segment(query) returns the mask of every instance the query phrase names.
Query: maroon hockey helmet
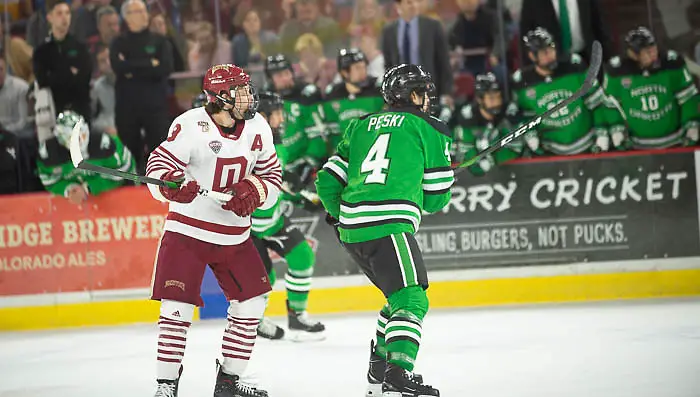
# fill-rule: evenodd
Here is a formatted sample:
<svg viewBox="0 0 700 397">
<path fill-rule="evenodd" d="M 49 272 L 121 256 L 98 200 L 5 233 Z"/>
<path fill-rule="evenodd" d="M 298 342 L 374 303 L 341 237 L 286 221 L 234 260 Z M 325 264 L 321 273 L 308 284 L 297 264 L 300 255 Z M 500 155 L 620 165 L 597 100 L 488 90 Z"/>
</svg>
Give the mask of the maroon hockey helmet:
<svg viewBox="0 0 700 397">
<path fill-rule="evenodd" d="M 232 115 L 234 110 L 241 111 L 241 108 L 245 109 L 242 113 L 243 119 L 250 120 L 255 116 L 259 104 L 257 93 L 250 81 L 250 76 L 241 68 L 232 64 L 215 65 L 208 69 L 203 80 L 203 91 L 207 97 L 207 102 L 218 104 L 223 108 L 224 105 L 228 104 L 234 107 L 231 111 Z M 243 95 L 237 87 L 248 87 L 248 90 Z M 223 97 L 224 93 L 230 95 L 230 99 Z M 247 103 L 247 108 L 241 105 Z"/>
</svg>

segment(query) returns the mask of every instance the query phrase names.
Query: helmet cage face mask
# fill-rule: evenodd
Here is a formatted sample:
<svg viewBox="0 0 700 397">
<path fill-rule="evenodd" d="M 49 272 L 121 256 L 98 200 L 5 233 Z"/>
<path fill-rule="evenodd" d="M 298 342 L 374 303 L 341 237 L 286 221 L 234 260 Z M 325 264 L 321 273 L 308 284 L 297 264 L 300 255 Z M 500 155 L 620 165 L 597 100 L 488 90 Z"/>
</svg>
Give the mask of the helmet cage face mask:
<svg viewBox="0 0 700 397">
<path fill-rule="evenodd" d="M 209 103 L 214 103 L 223 110 L 227 110 L 232 118 L 248 120 L 253 119 L 259 107 L 259 101 L 256 88 L 249 83 L 242 86 L 232 86 L 225 90 L 220 91 L 216 93 L 212 91 L 206 91 Z M 230 109 L 224 109 L 228 105 L 233 107 Z M 241 90 L 240 87 L 244 87 L 247 89 Z M 247 106 L 241 106 L 245 103 Z M 240 110 L 245 109 L 244 112 Z"/>
<path fill-rule="evenodd" d="M 79 132 L 81 152 L 86 153 L 89 142 L 89 127 L 82 116 L 72 111 L 64 111 L 57 116 L 56 124 L 54 127 L 53 133 L 59 143 L 66 148 L 70 148 L 70 142 L 74 127 L 79 123 L 82 123 Z"/>
</svg>

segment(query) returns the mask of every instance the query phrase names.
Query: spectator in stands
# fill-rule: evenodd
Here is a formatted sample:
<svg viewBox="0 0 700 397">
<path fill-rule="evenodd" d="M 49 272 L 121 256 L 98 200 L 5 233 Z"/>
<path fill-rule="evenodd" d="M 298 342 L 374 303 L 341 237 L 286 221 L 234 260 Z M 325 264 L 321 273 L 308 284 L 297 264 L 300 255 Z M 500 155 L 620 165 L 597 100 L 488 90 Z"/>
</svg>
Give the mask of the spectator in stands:
<svg viewBox="0 0 700 397">
<path fill-rule="evenodd" d="M 295 50 L 300 63 L 294 65 L 295 72 L 295 76 L 299 77 L 302 81 L 308 84 L 312 84 L 322 90 L 330 84 L 336 74 L 336 66 L 334 61 L 325 57 L 322 44 L 318 37 L 310 33 L 300 36 L 295 46 Z"/>
<path fill-rule="evenodd" d="M 66 0 L 46 0 L 47 17 L 51 27 L 49 39 L 34 50 L 33 64 L 36 80 L 40 88 L 49 88 L 55 105 L 55 109 L 57 113 L 68 109 L 73 110 L 89 120 L 91 115 L 90 106 L 90 81 L 92 74 L 92 61 L 86 45 L 79 41 L 69 33 L 71 18 L 71 10 Z"/>
<path fill-rule="evenodd" d="M 261 22 L 260 15 L 257 9 L 253 8 L 249 8 L 237 13 L 234 25 L 242 27 L 243 33 L 238 34 L 233 37 L 232 46 L 232 57 L 236 65 L 246 68 L 250 65 L 262 65 L 265 58 L 268 54 L 275 53 L 279 44 L 279 39 L 275 33 L 261 29 Z"/>
<path fill-rule="evenodd" d="M 18 37 L 14 37 L 9 40 L 9 45 L 7 51 L 7 59 L 8 72 L 30 84 L 34 82 L 35 78 L 32 63 L 34 50 L 26 41 Z"/>
<path fill-rule="evenodd" d="M 201 0 L 186 0 L 181 3 L 180 12 L 182 23 L 182 30 L 188 41 L 195 41 L 195 37 L 201 23 L 205 21 L 214 22 L 214 5 L 213 1 Z"/>
<path fill-rule="evenodd" d="M 119 35 L 120 31 L 120 20 L 117 11 L 114 7 L 108 5 L 100 8 L 96 13 L 97 23 L 97 34 L 91 36 L 88 40 L 89 49 L 93 59 L 94 73 L 95 77 L 99 76 L 99 68 L 97 68 L 97 62 L 96 58 L 98 50 L 105 47 L 109 47 L 113 39 Z"/>
<path fill-rule="evenodd" d="M 436 20 L 441 21 L 439 14 L 435 11 L 435 0 L 418 0 L 419 14 Z"/>
<path fill-rule="evenodd" d="M 109 47 L 102 47 L 97 50 L 96 56 L 97 66 L 99 70 L 100 77 L 94 83 L 91 93 L 93 117 L 92 130 L 98 133 L 106 133 L 110 135 L 117 135 L 115 120 L 115 76 L 110 63 Z"/>
<path fill-rule="evenodd" d="M 161 14 L 155 14 L 151 16 L 151 20 L 149 24 L 149 28 L 152 33 L 166 37 L 166 38 L 170 44 L 173 51 L 173 64 L 174 72 L 181 72 L 187 69 L 183 55 L 185 52 L 186 44 L 179 36 L 166 18 L 165 14 L 159 13 Z"/>
<path fill-rule="evenodd" d="M 13 76 L 7 74 L 7 64 L 4 55 L 0 54 L 0 129 L 14 134 L 18 136 L 24 136 L 31 135 L 32 129 L 28 122 L 28 107 L 27 96 L 29 89 L 28 83 L 20 78 Z"/>
<path fill-rule="evenodd" d="M 498 18 L 496 14 L 480 3 L 480 0 L 456 0 L 461 12 L 457 17 L 456 21 L 448 33 L 448 37 L 450 49 L 458 55 L 462 71 L 467 71 L 475 75 L 484 73 L 492 68 L 501 82 L 505 81 L 506 71 L 504 67 L 499 67 L 501 63 L 499 57 L 503 50 L 504 40 L 502 33 L 499 28 Z"/>
<path fill-rule="evenodd" d="M 168 78 L 173 69 L 172 49 L 166 38 L 160 35 L 151 33 L 148 29 L 149 18 L 146 6 L 142 0 L 127 0 L 122 4 L 121 12 L 127 26 L 127 31 L 115 39 L 110 48 L 110 62 L 116 76 L 115 89 L 115 115 L 116 127 L 120 137 L 135 157 L 139 172 L 145 172 L 145 156 L 165 139 L 170 124 L 167 103 L 168 87 Z M 145 139 L 141 135 L 141 129 L 145 129 Z"/>
<path fill-rule="evenodd" d="M 47 20 L 46 5 L 46 1 L 40 5 L 38 3 L 34 12 L 29 19 L 26 28 L 26 40 L 31 47 L 35 48 L 44 42 L 49 33 L 49 25 Z"/>
<path fill-rule="evenodd" d="M 419 15 L 419 5 L 417 0 L 395 0 L 396 5 L 400 20 L 388 24 L 383 30 L 381 47 L 387 69 L 393 66 L 403 63 L 409 63 L 421 65 L 433 76 L 437 91 L 442 103 L 452 107 L 453 103 L 452 99 L 453 81 L 452 70 L 450 64 L 447 40 L 441 23 L 433 19 Z"/>
<path fill-rule="evenodd" d="M 283 52 L 288 52 L 284 55 L 292 56 L 296 54 L 290 54 L 290 49 L 294 49 L 298 39 L 303 35 L 307 33 L 313 34 L 323 42 L 324 46 L 324 54 L 329 58 L 333 58 L 339 48 L 343 47 L 343 42 L 342 31 L 336 21 L 320 14 L 319 0 L 296 0 L 295 4 L 296 18 L 287 21 L 281 26 L 280 33 L 281 47 Z"/>
<path fill-rule="evenodd" d="M 214 27 L 210 22 L 204 21 L 199 24 L 199 28 L 195 34 L 195 43 L 191 47 L 188 54 L 188 64 L 191 71 L 200 72 L 203 76 L 211 65 L 231 63 L 231 42 L 216 34 Z"/>
<path fill-rule="evenodd" d="M 367 70 L 368 75 L 378 79 L 381 81 L 385 72 L 385 62 L 384 57 L 379 47 L 378 30 L 369 26 L 361 27 L 358 26 L 355 30 L 351 32 L 351 46 L 358 48 L 364 53 L 368 61 Z"/>
<path fill-rule="evenodd" d="M 102 35 L 100 28 L 100 10 L 111 5 L 111 0 L 86 0 L 83 5 L 73 8 L 74 19 L 71 28 L 71 32 L 79 41 L 88 42 L 92 36 Z M 74 0 L 71 4 L 75 4 Z"/>
<path fill-rule="evenodd" d="M 590 53 L 593 41 L 597 40 L 601 42 L 603 49 L 604 59 L 608 59 L 615 55 L 607 28 L 607 24 L 603 17 L 603 10 L 599 0 L 578 1 L 574 0 L 523 0 L 520 17 L 520 32 L 526 32 L 542 27 L 553 35 L 560 53 L 564 55 L 574 53 L 581 55 L 586 61 L 590 61 Z M 526 49 L 523 53 L 527 53 Z"/>
<path fill-rule="evenodd" d="M 358 30 L 371 29 L 380 32 L 386 22 L 384 14 L 384 10 L 377 0 L 356 0 L 354 6 L 352 18 L 349 30 L 351 35 Z"/>
<path fill-rule="evenodd" d="M 0 195 L 19 193 L 19 185 L 18 183 L 19 169 L 17 154 L 18 148 L 17 137 L 16 135 L 5 130 L 0 125 Z"/>
</svg>

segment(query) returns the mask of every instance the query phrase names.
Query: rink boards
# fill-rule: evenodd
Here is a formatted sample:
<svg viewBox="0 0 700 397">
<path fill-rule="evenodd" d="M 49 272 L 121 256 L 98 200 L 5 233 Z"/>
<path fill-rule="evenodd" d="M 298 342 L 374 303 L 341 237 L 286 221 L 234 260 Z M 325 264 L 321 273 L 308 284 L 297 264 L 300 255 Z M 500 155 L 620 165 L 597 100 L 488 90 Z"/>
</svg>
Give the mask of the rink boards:
<svg viewBox="0 0 700 397">
<path fill-rule="evenodd" d="M 453 200 L 440 214 L 425 215 L 417 237 L 429 269 L 431 284 L 428 293 L 432 307 L 454 307 L 700 295 L 700 240 L 698 206 L 698 152 L 682 149 L 661 153 L 630 153 L 592 157 L 578 156 L 542 161 L 522 161 L 507 165 L 481 179 L 462 174 L 453 191 Z M 62 199 L 39 193 L 0 199 L 0 330 L 10 330 L 152 322 L 158 317 L 158 304 L 148 300 L 153 261 L 166 208 L 150 198 L 145 188 L 127 188 L 95 198 L 88 207 L 75 208 Z M 323 215 L 286 207 L 287 214 L 306 235 L 317 254 L 316 276 L 308 310 L 315 313 L 339 313 L 355 311 L 377 311 L 384 298 L 359 274 L 356 266 L 338 245 L 330 227 L 323 222 Z M 201 287 L 206 306 L 197 313 L 197 317 L 224 317 L 226 303 L 210 273 Z M 270 299 L 268 315 L 284 315 L 284 263 L 279 260 L 278 282 Z"/>
</svg>

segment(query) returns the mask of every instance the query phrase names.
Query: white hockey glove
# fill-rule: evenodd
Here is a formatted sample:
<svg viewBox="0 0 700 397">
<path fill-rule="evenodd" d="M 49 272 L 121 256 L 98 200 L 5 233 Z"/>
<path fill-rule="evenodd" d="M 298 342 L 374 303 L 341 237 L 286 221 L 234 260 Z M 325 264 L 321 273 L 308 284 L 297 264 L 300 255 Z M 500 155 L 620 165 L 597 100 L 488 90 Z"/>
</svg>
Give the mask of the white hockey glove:
<svg viewBox="0 0 700 397">
<path fill-rule="evenodd" d="M 687 146 L 692 146 L 697 144 L 699 139 L 700 129 L 700 123 L 695 121 L 691 121 L 686 124 L 685 128 L 684 145 Z"/>
<path fill-rule="evenodd" d="M 606 130 L 598 127 L 595 131 L 596 139 L 592 149 L 593 153 L 606 152 L 610 149 L 610 138 Z"/>
</svg>

